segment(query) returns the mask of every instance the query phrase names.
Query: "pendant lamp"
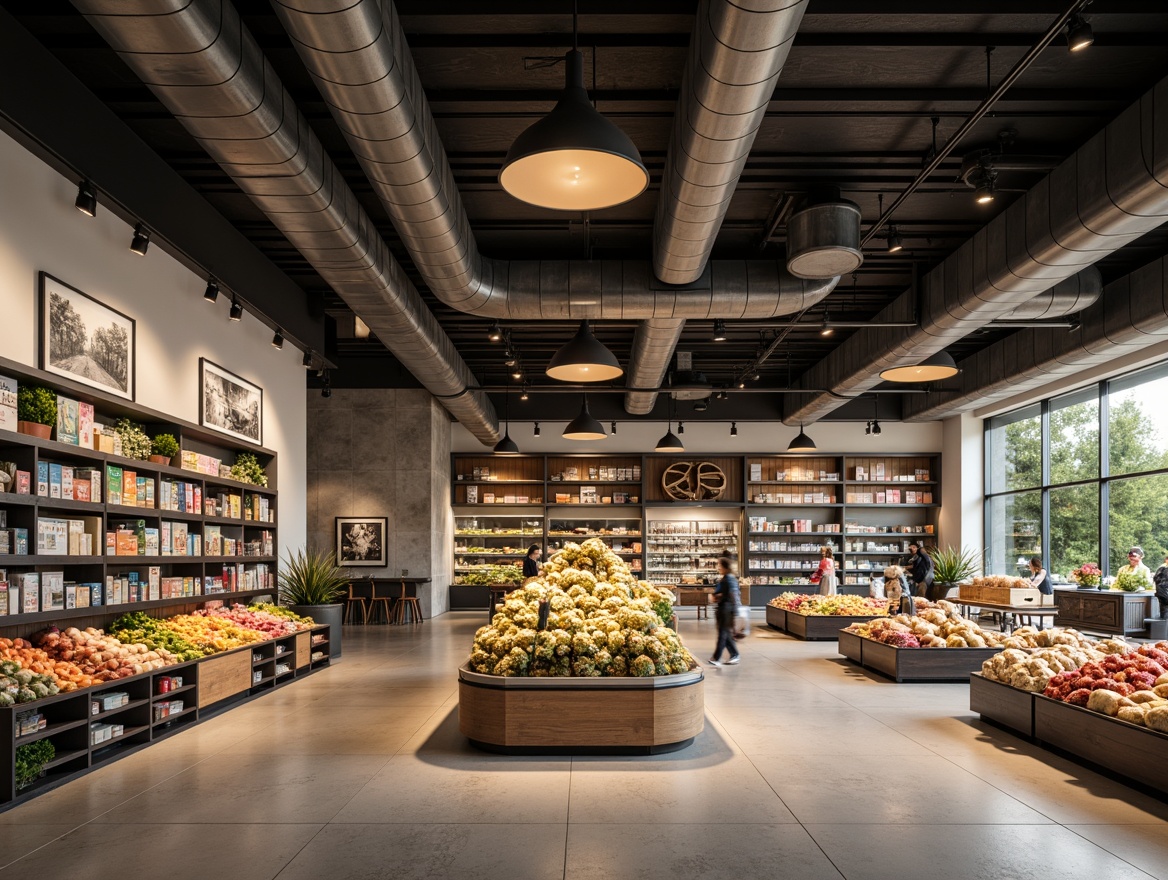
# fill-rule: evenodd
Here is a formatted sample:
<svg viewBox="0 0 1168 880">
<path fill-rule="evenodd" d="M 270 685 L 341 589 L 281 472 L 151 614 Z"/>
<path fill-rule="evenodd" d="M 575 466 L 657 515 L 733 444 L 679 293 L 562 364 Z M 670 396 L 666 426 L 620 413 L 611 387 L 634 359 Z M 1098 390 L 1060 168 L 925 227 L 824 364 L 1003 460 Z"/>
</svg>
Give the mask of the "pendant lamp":
<svg viewBox="0 0 1168 880">
<path fill-rule="evenodd" d="M 804 432 L 802 423 L 800 423 L 800 432 L 791 442 L 788 447 L 788 452 L 809 452 L 816 451 L 817 448 L 813 440 Z"/>
<path fill-rule="evenodd" d="M 506 426 L 504 435 L 497 443 L 493 449 L 494 454 L 501 455 L 518 455 L 520 451 L 515 441 L 510 438 L 509 433 L 509 395 L 505 395 L 505 412 Z"/>
<path fill-rule="evenodd" d="M 667 432 L 657 443 L 655 447 L 655 452 L 684 452 L 684 446 L 681 440 L 672 431 L 670 422 Z"/>
<path fill-rule="evenodd" d="M 557 104 L 547 116 L 533 124 L 514 141 L 505 159 L 499 178 L 501 186 L 517 199 L 539 207 L 569 211 L 593 211 L 625 203 L 645 192 L 649 182 L 648 172 L 635 145 L 625 133 L 594 108 L 583 85 L 583 57 L 576 44 L 575 11 L 573 21 L 573 48 L 565 56 L 566 84 Z"/>
<path fill-rule="evenodd" d="M 562 434 L 565 439 L 574 440 L 598 440 L 605 439 L 607 435 L 602 424 L 591 415 L 586 395 L 583 395 L 582 406 L 579 414 L 567 425 Z"/>
<path fill-rule="evenodd" d="M 952 377 L 958 373 L 959 369 L 951 355 L 942 350 L 932 355 L 921 363 L 916 365 L 890 368 L 881 372 L 879 377 L 888 381 L 906 383 L 936 381 Z"/>
<path fill-rule="evenodd" d="M 558 350 L 549 363 L 545 374 L 554 379 L 567 382 L 596 382 L 612 380 L 621 376 L 624 372 L 614 354 L 592 334 L 588 321 L 584 320 L 573 338 Z"/>
</svg>

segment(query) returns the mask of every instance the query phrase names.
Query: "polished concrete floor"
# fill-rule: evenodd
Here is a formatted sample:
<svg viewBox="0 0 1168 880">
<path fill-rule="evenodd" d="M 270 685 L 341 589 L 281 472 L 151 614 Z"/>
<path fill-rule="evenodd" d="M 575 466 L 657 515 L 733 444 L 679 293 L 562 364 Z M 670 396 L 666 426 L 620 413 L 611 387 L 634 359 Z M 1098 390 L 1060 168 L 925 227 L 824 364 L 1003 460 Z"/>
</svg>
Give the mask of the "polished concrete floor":
<svg viewBox="0 0 1168 880">
<path fill-rule="evenodd" d="M 347 629 L 344 661 L 321 674 L 265 696 L 0 816 L 0 874 L 36 878 L 82 876 L 309 880 L 361 878 L 467 878 L 471 880 L 638 880 L 708 878 L 846 878 L 856 880 L 927 878 L 1168 878 L 1168 804 L 1041 751 L 971 716 L 966 685 L 895 685 L 842 662 L 831 644 L 806 644 L 758 627 L 744 645 L 742 665 L 707 672 L 706 729 L 690 749 L 654 758 L 510 758 L 477 753 L 458 734 L 455 672 L 483 615 L 455 612 L 415 628 L 376 627 Z M 709 656 L 713 622 L 689 620 L 680 629 L 697 656 Z"/>
</svg>

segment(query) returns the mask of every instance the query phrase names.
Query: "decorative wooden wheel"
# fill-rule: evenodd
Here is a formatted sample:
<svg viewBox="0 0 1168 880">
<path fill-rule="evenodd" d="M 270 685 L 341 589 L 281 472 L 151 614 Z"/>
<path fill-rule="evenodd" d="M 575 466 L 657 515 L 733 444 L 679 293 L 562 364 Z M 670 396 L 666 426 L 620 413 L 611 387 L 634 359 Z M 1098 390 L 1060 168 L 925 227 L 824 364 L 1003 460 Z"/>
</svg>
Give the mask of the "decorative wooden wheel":
<svg viewBox="0 0 1168 880">
<path fill-rule="evenodd" d="M 671 463 L 666 469 L 662 477 L 662 486 L 665 493 L 671 500 L 690 501 L 718 500 L 727 488 L 727 477 L 721 468 L 712 462 L 682 462 Z"/>
</svg>

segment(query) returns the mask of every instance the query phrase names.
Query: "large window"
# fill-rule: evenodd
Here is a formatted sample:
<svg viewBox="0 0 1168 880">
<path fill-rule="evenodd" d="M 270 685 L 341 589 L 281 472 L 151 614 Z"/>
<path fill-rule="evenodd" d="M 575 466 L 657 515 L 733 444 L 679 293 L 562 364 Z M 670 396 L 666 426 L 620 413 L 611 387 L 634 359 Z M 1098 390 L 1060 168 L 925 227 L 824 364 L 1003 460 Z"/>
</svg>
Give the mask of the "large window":
<svg viewBox="0 0 1168 880">
<path fill-rule="evenodd" d="M 996 417 L 986 422 L 986 537 L 988 571 L 1003 574 L 1024 573 L 1024 561 L 1038 554 L 1057 581 L 1068 578 L 1073 569 L 1086 562 L 1098 562 L 1106 574 L 1115 574 L 1132 545 L 1143 546 L 1149 566 L 1156 567 L 1168 552 L 1168 364 L 1163 364 Z"/>
</svg>

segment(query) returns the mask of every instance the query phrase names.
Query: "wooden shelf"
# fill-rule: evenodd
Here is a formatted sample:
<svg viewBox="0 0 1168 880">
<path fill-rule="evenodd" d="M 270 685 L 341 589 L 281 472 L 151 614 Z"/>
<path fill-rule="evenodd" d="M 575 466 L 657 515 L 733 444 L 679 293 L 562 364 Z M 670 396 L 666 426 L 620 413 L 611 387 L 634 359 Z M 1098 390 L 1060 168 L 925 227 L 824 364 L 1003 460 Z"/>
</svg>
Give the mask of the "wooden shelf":
<svg viewBox="0 0 1168 880">
<path fill-rule="evenodd" d="M 97 713 L 90 714 L 86 720 L 92 722 L 113 716 L 145 705 L 151 702 L 149 698 L 133 700 L 122 706 L 107 710 L 103 710 Z M 90 694 L 93 697 L 100 696 L 101 691 L 97 691 Z M 91 691 L 93 689 L 83 689 Z M 109 684 L 117 684 L 115 683 L 106 683 Z M 80 693 L 80 691 L 73 693 Z"/>
<path fill-rule="evenodd" d="M 88 723 L 89 718 L 65 722 L 50 723 L 43 729 L 24 736 L 16 737 L 15 741 L 15 745 L 20 746 L 43 739 L 68 730 L 75 729 Z M 22 706 L 27 704 L 19 704 L 18 707 Z"/>
<path fill-rule="evenodd" d="M 55 758 L 44 765 L 44 770 L 47 771 L 83 756 L 88 756 L 88 749 L 81 749 L 77 750 L 72 750 L 57 754 Z"/>
</svg>

